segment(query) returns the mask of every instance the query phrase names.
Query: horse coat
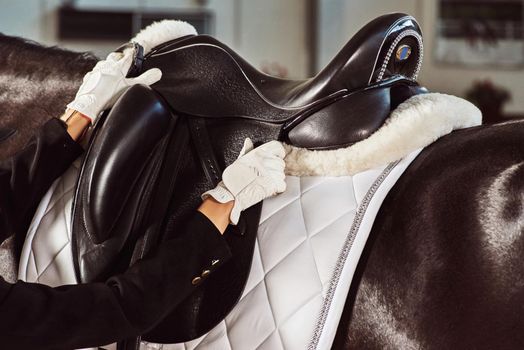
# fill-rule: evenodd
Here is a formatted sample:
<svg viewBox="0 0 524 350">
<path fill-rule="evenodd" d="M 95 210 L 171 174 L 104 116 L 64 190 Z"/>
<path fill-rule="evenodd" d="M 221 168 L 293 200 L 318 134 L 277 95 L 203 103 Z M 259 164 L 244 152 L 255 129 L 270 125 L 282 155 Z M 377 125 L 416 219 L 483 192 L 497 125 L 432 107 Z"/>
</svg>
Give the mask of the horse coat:
<svg viewBox="0 0 524 350">
<path fill-rule="evenodd" d="M 379 212 L 353 279 L 332 349 L 472 349 L 517 349 L 524 343 L 523 302 L 522 283 L 524 276 L 521 260 L 524 250 L 522 228 L 524 122 L 516 122 L 477 127 L 451 133 L 424 149 L 410 165 L 386 197 Z M 73 98 L 83 76 L 97 62 L 94 56 L 39 45 L 20 38 L 0 36 L 2 51 L 0 71 L 4 79 L 0 83 L 5 93 L 0 101 L 3 113 L 0 123 L 2 129 L 15 130 L 14 134 L 1 142 L 0 159 L 18 151 L 39 124 L 61 113 L 65 104 Z M 1 247 L 3 276 L 14 282 L 19 251 L 12 240 Z M 154 344 L 143 344 L 142 349 L 160 348 Z M 231 152 L 238 152 L 237 147 L 231 147 Z M 61 84 L 48 84 L 51 80 Z"/>
</svg>

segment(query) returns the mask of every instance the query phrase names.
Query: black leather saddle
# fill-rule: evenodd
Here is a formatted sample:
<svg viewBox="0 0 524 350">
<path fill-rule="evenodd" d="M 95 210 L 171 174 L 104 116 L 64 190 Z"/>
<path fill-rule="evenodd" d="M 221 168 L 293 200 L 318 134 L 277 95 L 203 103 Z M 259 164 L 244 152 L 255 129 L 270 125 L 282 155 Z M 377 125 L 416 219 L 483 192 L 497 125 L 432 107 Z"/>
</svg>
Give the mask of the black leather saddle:
<svg viewBox="0 0 524 350">
<path fill-rule="evenodd" d="M 303 147 L 318 149 L 346 146 L 367 137 L 380 126 L 394 105 L 418 88 L 415 81 L 421 66 L 422 54 L 422 41 L 419 26 L 412 17 L 401 14 L 392 14 L 377 18 L 359 31 L 317 76 L 304 80 L 289 80 L 272 77 L 260 72 L 225 45 L 212 37 L 203 35 L 189 36 L 163 44 L 153 50 L 145 57 L 144 68 L 159 67 L 164 71 L 163 79 L 154 87 L 177 112 L 204 118 L 240 118 L 280 125 L 279 139 Z M 367 117 L 362 117 L 364 111 Z"/>
<path fill-rule="evenodd" d="M 202 35 L 185 37 L 161 44 L 144 57 L 139 73 L 153 67 L 161 68 L 163 79 L 150 88 L 138 85 L 130 88 L 96 126 L 83 162 L 73 205 L 73 252 L 77 276 L 80 282 L 102 281 L 112 275 L 123 271 L 131 264 L 145 256 L 164 240 L 175 237 L 187 218 L 200 205 L 200 194 L 216 185 L 225 167 L 235 160 L 245 138 L 250 136 L 256 144 L 276 139 L 301 147 L 324 149 L 344 147 L 368 137 L 382 125 L 392 109 L 411 96 L 426 91 L 415 82 L 422 62 L 422 41 L 419 26 L 411 16 L 398 13 L 377 18 L 360 30 L 316 77 L 304 80 L 288 80 L 272 77 L 258 71 L 227 46 L 212 37 Z M 260 203 L 243 212 L 238 225 L 229 227 L 225 235 L 234 257 L 207 279 L 198 289 L 155 328 L 142 337 L 148 341 L 166 343 L 187 341 L 205 334 L 225 317 L 239 300 L 249 273 L 261 207 Z M 137 342 L 133 340 L 120 346 L 133 348 Z"/>
</svg>

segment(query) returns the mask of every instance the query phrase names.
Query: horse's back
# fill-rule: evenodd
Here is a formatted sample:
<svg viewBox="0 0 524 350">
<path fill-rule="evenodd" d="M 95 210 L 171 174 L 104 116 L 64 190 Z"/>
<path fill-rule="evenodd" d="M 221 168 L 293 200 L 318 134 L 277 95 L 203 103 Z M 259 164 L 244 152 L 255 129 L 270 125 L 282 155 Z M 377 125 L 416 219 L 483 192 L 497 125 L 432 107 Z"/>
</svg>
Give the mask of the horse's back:
<svg viewBox="0 0 524 350">
<path fill-rule="evenodd" d="M 462 349 L 517 349 L 524 344 L 524 242 L 524 120 L 489 126 L 484 126 L 457 131 L 441 139 L 424 150 L 413 162 L 386 198 L 376 220 L 349 297 L 334 348 L 376 349 L 381 348 Z"/>
</svg>

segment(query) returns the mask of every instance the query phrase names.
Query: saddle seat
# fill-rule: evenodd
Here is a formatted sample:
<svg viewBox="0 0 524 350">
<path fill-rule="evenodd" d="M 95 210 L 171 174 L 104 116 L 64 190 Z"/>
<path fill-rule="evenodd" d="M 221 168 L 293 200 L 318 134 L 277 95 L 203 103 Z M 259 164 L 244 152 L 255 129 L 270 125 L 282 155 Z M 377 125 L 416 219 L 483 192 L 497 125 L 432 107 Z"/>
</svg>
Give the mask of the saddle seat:
<svg viewBox="0 0 524 350">
<path fill-rule="evenodd" d="M 392 109 L 412 95 L 421 92 L 415 80 L 419 71 L 422 57 L 422 41 L 418 24 L 411 16 L 396 13 L 380 17 L 367 24 L 350 40 L 327 66 L 314 77 L 304 80 L 291 80 L 272 77 L 256 69 L 231 49 L 216 39 L 206 35 L 190 35 L 162 44 L 154 49 L 144 57 L 143 70 L 158 66 L 163 72 L 163 79 L 153 86 L 168 102 L 175 112 L 197 117 L 212 118 L 239 118 L 257 120 L 279 125 L 283 125 L 279 139 L 298 146 L 316 149 L 334 148 L 349 145 L 365 138 L 378 129 Z M 325 136 L 317 137 L 310 132 L 318 126 L 310 124 L 317 118 L 322 118 L 323 128 L 331 136 L 328 141 Z M 328 129 L 332 123 L 345 131 L 343 135 L 335 130 Z M 402 56 L 397 55 L 400 49 L 408 50 L 409 54 Z M 310 123 L 300 123 L 307 118 Z M 363 111 L 368 115 L 362 119 Z M 313 116 L 320 113 L 320 117 Z"/>
<path fill-rule="evenodd" d="M 168 42 L 151 51 L 145 58 L 158 64 L 161 60 L 160 56 L 167 55 L 168 60 L 180 60 L 193 68 L 189 75 L 184 64 L 177 72 L 187 77 L 193 75 L 193 79 L 202 73 L 213 72 L 213 67 L 220 67 L 220 74 L 229 73 L 232 80 L 221 80 L 211 85 L 205 84 L 213 78 L 208 75 L 206 79 L 198 79 L 198 91 L 191 91 L 191 94 L 195 93 L 201 98 L 208 98 L 207 94 L 220 94 L 220 89 L 226 88 L 225 84 L 246 85 L 269 104 L 282 109 L 298 109 L 318 102 L 335 94 L 352 92 L 373 84 L 379 80 L 384 80 L 385 76 L 379 77 L 381 67 L 379 58 L 385 58 L 393 37 L 401 31 L 411 30 L 419 34 L 420 29 L 412 17 L 398 13 L 380 17 L 368 23 L 354 36 L 349 41 L 324 69 L 313 78 L 302 80 L 282 79 L 268 75 L 256 69 L 231 49 L 213 37 L 206 35 L 191 35 Z M 412 59 L 402 62 L 402 66 L 395 69 L 397 74 L 414 79 L 418 73 L 417 62 L 419 51 Z M 185 62 L 178 55 L 185 55 L 188 51 L 193 51 L 190 55 L 197 60 Z M 227 115 L 234 116 L 236 110 L 229 106 L 231 110 Z M 413 37 L 405 39 L 413 44 Z M 419 50 L 418 44 L 412 48 Z M 241 116 L 252 116 L 249 113 Z"/>
</svg>

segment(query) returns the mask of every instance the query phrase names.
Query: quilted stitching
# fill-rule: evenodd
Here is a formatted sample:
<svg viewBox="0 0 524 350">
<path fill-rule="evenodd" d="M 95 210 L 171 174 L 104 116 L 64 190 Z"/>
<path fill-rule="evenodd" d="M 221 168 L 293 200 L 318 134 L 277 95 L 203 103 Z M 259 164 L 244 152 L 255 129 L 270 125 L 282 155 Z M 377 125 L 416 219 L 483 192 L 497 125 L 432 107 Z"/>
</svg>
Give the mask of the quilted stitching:
<svg viewBox="0 0 524 350">
<path fill-rule="evenodd" d="M 312 333 L 316 316 L 320 307 L 340 249 L 354 218 L 357 206 L 352 177 L 298 177 L 288 176 L 286 180 L 287 188 L 283 194 L 264 200 L 250 275 L 245 289 L 240 301 L 225 319 L 205 336 L 183 344 L 165 344 L 160 348 L 166 350 L 237 349 L 255 348 L 263 350 L 294 349 L 305 349 Z M 142 350 L 153 344 L 143 342 Z"/>
<path fill-rule="evenodd" d="M 44 214 L 39 217 L 35 216 L 32 223 L 22 251 L 29 256 L 31 263 L 26 266 L 21 262 L 19 270 L 19 278 L 29 282 L 37 282 L 53 286 L 72 283 L 76 283 L 72 258 L 71 241 L 71 208 L 74 189 L 79 170 L 76 163 L 71 166 L 49 189 L 50 200 L 41 202 L 39 206 L 46 206 Z"/>
<path fill-rule="evenodd" d="M 158 344 L 142 342 L 139 349 L 191 350 L 214 349 L 233 350 L 255 348 L 262 350 L 295 349 L 304 349 L 313 331 L 316 316 L 320 308 L 340 249 L 353 220 L 363 188 L 355 188 L 355 182 L 373 182 L 376 177 L 373 172 L 373 176 L 361 176 L 358 181 L 353 177 L 286 177 L 287 189 L 283 194 L 264 200 L 250 275 L 240 301 L 226 318 L 206 335 L 184 344 Z M 67 265 L 72 266 L 70 235 L 70 207 L 67 199 L 74 187 L 74 181 L 66 181 L 70 177 L 65 176 L 53 195 L 52 203 L 60 203 L 46 210 L 46 214 L 56 218 L 56 211 L 62 211 L 61 224 L 68 226 L 64 235 L 58 239 L 66 244 L 52 244 L 54 251 L 45 253 L 47 260 L 39 257 L 40 244 L 34 244 L 39 240 L 50 239 L 38 232 L 33 239 L 31 259 L 36 255 L 26 267 L 29 274 L 33 260 L 37 264 L 34 269 L 40 272 L 30 278 L 54 286 L 57 280 L 67 280 Z"/>
</svg>

